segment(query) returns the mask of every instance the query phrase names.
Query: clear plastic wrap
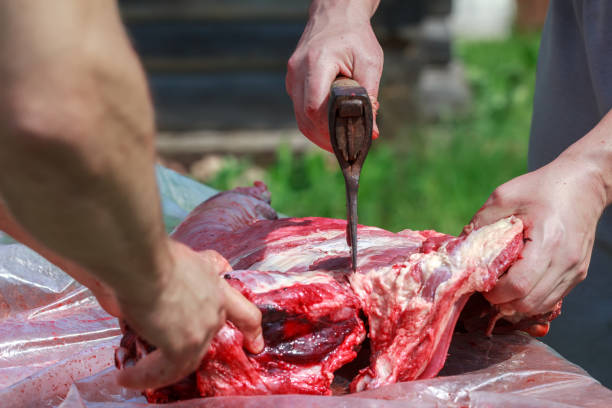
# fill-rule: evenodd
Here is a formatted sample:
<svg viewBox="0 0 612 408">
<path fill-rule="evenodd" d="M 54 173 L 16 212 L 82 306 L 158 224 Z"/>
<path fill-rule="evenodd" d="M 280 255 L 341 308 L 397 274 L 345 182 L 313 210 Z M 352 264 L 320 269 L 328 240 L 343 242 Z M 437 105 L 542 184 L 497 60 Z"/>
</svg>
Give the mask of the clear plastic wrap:
<svg viewBox="0 0 612 408">
<path fill-rule="evenodd" d="M 0 407 L 130 407 L 149 406 L 139 392 L 120 388 L 115 384 L 114 351 L 121 337 L 118 322 L 101 309 L 89 291 L 35 253 L 20 244 L 0 244 Z M 220 397 L 187 401 L 166 405 L 170 407 L 350 407 L 492 407 L 612 407 L 612 392 L 601 385 L 580 368 L 567 361 L 542 343 L 525 335 L 516 333 L 488 338 L 472 334 L 455 334 L 447 362 L 440 376 L 433 379 L 396 384 L 357 394 L 327 397 L 298 395 L 287 395 L 244 397 Z M 167 227 L 169 231 L 198 203 L 212 195 L 215 191 L 163 168 L 157 170 Z"/>
</svg>

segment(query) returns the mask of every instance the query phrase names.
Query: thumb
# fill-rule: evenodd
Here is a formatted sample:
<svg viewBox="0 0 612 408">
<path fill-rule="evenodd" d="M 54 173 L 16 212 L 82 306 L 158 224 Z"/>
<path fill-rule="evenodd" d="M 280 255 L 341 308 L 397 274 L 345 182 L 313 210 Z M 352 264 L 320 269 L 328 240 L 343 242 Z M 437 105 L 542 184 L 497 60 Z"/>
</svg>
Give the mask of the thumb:
<svg viewBox="0 0 612 408">
<path fill-rule="evenodd" d="M 249 351 L 256 354 L 263 351 L 264 345 L 261 322 L 262 318 L 260 310 L 237 290 L 229 285 L 226 280 L 222 280 L 221 285 L 225 298 L 225 308 L 227 319 L 231 321 L 242 333 L 244 337 L 244 347 Z"/>
<path fill-rule="evenodd" d="M 500 206 L 495 204 L 493 199 L 490 197 L 476 213 L 464 230 L 464 232 L 469 232 L 474 229 L 478 229 L 482 227 L 493 223 L 501 219 L 515 214 L 514 209 Z"/>
</svg>

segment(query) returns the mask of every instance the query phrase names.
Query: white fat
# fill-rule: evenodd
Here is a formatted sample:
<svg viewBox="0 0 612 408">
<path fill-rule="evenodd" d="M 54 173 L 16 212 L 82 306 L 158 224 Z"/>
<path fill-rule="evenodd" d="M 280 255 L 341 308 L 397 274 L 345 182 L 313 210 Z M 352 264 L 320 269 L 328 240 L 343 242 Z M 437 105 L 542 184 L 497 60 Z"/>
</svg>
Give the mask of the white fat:
<svg viewBox="0 0 612 408">
<path fill-rule="evenodd" d="M 346 242 L 346 237 L 344 231 L 334 230 L 325 230 L 321 231 L 314 231 L 304 238 L 308 242 L 304 245 L 290 247 L 297 239 L 292 236 L 277 240 L 270 244 L 270 249 L 283 248 L 281 252 L 266 254 L 265 259 L 251 265 L 250 269 L 286 271 L 295 268 L 306 268 L 316 261 L 328 256 L 348 256 L 350 249 Z M 359 260 L 360 264 L 367 263 L 369 256 L 378 254 L 377 248 L 384 250 L 400 245 L 418 247 L 422 241 L 415 238 L 397 235 L 387 236 L 373 236 L 368 234 L 369 230 L 375 231 L 379 229 L 360 227 L 358 238 Z"/>
<path fill-rule="evenodd" d="M 394 364 L 392 364 L 387 360 L 389 359 L 382 357 L 384 358 L 380 358 L 376 361 L 376 365 L 375 367 L 377 375 L 377 378 L 381 379 L 385 379 L 389 377 L 391 375 L 393 367 Z"/>
<path fill-rule="evenodd" d="M 500 220 L 494 223 L 473 231 L 468 235 L 467 239 L 463 242 L 450 254 L 443 252 L 439 252 L 434 254 L 441 262 L 447 265 L 453 270 L 460 270 L 472 272 L 474 267 L 484 271 L 505 250 L 507 246 L 523 228 L 522 222 L 517 218 L 512 216 Z M 466 291 L 478 290 L 479 285 L 483 283 L 483 274 L 471 273 L 469 278 L 473 285 L 465 285 L 456 295 L 461 295 Z M 462 274 L 453 273 L 450 279 L 438 286 L 437 291 L 443 290 L 449 285 L 454 284 L 456 280 L 462 278 Z"/>
<path fill-rule="evenodd" d="M 449 256 L 445 253 L 435 253 L 435 252 L 424 255 L 420 263 L 423 281 L 426 281 L 429 277 L 434 271 L 442 266 L 450 266 L 450 261 Z"/>
<path fill-rule="evenodd" d="M 257 294 L 292 286 L 298 284 L 304 284 L 327 283 L 333 282 L 334 280 L 331 276 L 318 272 L 314 271 L 312 272 L 305 272 L 297 274 L 270 274 L 268 275 L 274 279 L 262 279 L 258 281 L 257 286 L 250 288 L 253 293 Z"/>
<path fill-rule="evenodd" d="M 522 229 L 522 223 L 515 217 L 508 217 L 474 231 L 469 234 L 467 238 L 453 254 L 454 260 L 458 265 L 467 261 L 477 259 L 481 264 L 486 265 L 494 261 L 500 253 L 504 250 L 506 246 L 515 235 L 510 233 L 514 229 L 518 234 Z"/>
</svg>

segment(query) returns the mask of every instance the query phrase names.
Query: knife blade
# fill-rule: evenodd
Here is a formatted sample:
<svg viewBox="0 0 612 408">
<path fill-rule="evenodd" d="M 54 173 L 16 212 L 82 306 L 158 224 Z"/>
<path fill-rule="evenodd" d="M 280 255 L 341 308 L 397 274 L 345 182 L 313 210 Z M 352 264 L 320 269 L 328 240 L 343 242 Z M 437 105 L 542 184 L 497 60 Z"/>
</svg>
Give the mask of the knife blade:
<svg viewBox="0 0 612 408">
<path fill-rule="evenodd" d="M 371 103 L 367 91 L 357 81 L 344 77 L 338 77 L 332 84 L 330 91 L 329 104 L 329 125 L 330 141 L 335 155 L 341 168 L 345 181 L 347 213 L 347 228 L 346 232 L 347 242 L 351 249 L 351 259 L 353 272 L 357 270 L 357 249 L 358 196 L 359 180 L 362 167 L 372 143 L 373 116 Z"/>
</svg>

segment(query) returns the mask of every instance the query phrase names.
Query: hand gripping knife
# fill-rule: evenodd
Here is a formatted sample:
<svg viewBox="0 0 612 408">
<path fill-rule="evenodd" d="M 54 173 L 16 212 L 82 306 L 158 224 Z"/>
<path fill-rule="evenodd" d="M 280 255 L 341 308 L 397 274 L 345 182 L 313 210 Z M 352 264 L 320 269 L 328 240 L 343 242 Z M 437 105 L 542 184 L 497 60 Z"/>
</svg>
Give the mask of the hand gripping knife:
<svg viewBox="0 0 612 408">
<path fill-rule="evenodd" d="M 329 101 L 329 129 L 331 145 L 342 170 L 345 181 L 347 210 L 347 242 L 351 249 L 352 270 L 357 271 L 357 226 L 358 218 L 357 207 L 359 180 L 362 167 L 372 142 L 373 114 L 371 103 L 367 91 L 354 80 L 343 77 L 338 77 L 331 86 Z"/>
</svg>

